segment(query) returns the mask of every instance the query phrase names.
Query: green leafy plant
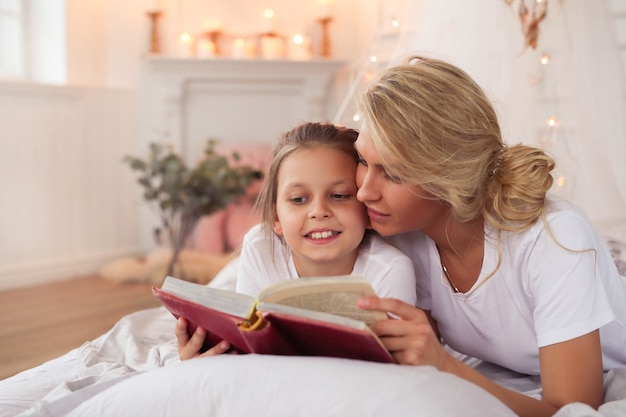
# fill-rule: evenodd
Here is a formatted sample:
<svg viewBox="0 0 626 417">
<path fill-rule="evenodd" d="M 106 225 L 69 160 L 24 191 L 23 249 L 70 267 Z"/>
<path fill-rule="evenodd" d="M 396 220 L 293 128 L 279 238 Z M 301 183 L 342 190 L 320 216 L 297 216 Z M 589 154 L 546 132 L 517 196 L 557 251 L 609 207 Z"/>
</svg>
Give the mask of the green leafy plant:
<svg viewBox="0 0 626 417">
<path fill-rule="evenodd" d="M 156 206 L 159 213 L 163 229 L 167 234 L 173 251 L 167 270 L 168 275 L 172 275 L 180 253 L 201 217 L 216 212 L 237 201 L 239 197 L 245 195 L 247 187 L 252 181 L 263 178 L 263 173 L 246 165 L 236 164 L 240 159 L 239 154 L 234 153 L 230 156 L 234 164 L 230 165 L 228 157 L 215 153 L 216 140 L 208 140 L 203 156 L 195 167 L 189 168 L 181 157 L 170 147 L 156 143 L 151 143 L 147 160 L 134 156 L 126 156 L 123 161 L 138 173 L 138 182 L 143 188 L 143 197 L 147 202 Z"/>
</svg>

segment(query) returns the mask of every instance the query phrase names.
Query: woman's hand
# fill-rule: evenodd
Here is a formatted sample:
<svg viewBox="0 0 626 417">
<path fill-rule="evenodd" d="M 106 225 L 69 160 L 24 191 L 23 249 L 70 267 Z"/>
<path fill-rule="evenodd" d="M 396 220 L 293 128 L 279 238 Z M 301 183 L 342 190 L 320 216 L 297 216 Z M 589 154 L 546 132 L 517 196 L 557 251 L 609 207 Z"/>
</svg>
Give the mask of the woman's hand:
<svg viewBox="0 0 626 417">
<path fill-rule="evenodd" d="M 224 353 L 230 348 L 230 344 L 226 340 L 222 341 L 205 352 L 200 353 L 206 336 L 206 331 L 200 327 L 196 328 L 195 332 L 190 336 L 187 329 L 188 327 L 188 321 L 182 317 L 177 320 L 175 327 L 175 333 L 177 340 L 177 344 L 180 360 L 186 360 L 198 357 L 214 356 Z"/>
<path fill-rule="evenodd" d="M 431 365 L 443 371 L 447 370 L 449 364 L 452 358 L 443 348 L 432 326 L 426 313 L 422 310 L 396 299 L 372 297 L 365 297 L 358 300 L 358 307 L 367 310 L 377 310 L 392 314 L 400 319 L 394 320 L 381 320 L 374 323 L 371 327 L 398 363 L 413 365 Z"/>
</svg>

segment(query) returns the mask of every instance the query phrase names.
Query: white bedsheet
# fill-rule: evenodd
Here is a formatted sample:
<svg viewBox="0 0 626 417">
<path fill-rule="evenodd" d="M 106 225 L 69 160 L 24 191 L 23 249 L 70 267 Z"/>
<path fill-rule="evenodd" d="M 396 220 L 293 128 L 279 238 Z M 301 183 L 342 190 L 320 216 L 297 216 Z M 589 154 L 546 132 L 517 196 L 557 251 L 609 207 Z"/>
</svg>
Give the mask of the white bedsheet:
<svg viewBox="0 0 626 417">
<path fill-rule="evenodd" d="M 162 306 L 131 314 L 123 318 L 107 333 L 60 357 L 34 368 L 0 381 L 0 417 L 53 416 L 161 416 L 186 415 L 235 416 L 244 414 L 257 416 L 384 415 L 417 415 L 454 416 L 458 415 L 507 416 L 514 414 L 488 393 L 452 375 L 439 372 L 430 367 L 408 367 L 329 358 L 285 357 L 266 355 L 225 355 L 180 363 L 173 333 L 175 320 Z M 626 368 L 609 372 L 605 379 L 605 403 L 597 412 L 582 404 L 571 404 L 558 411 L 556 417 L 626 417 Z M 540 378 L 513 373 L 505 369 L 473 359 L 463 358 L 467 363 L 503 385 L 535 397 L 540 397 Z M 233 261 L 211 285 L 228 289 L 233 283 L 232 273 L 237 267 Z"/>
</svg>

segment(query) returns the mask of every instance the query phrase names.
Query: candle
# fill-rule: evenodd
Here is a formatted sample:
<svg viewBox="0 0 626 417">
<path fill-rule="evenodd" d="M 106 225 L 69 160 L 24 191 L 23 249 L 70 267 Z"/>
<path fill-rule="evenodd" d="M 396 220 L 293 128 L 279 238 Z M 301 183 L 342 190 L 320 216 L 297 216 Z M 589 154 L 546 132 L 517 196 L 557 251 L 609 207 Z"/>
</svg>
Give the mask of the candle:
<svg viewBox="0 0 626 417">
<path fill-rule="evenodd" d="M 156 12 L 160 10 L 159 4 L 158 0 L 146 0 L 145 6 L 147 12 Z"/>
<path fill-rule="evenodd" d="M 201 58 L 208 58 L 216 56 L 216 47 L 215 43 L 205 38 L 199 40 L 196 46 L 197 56 Z"/>
<path fill-rule="evenodd" d="M 178 46 L 178 50 L 179 56 L 184 57 L 189 57 L 193 56 L 193 37 L 189 33 L 185 32 L 180 34 L 179 39 Z"/>
<path fill-rule="evenodd" d="M 288 46 L 288 58 L 295 60 L 307 60 L 311 59 L 310 38 L 304 36 L 300 34 L 294 34 Z"/>
<path fill-rule="evenodd" d="M 261 57 L 264 59 L 280 59 L 284 58 L 284 42 L 282 37 L 278 36 L 262 36 L 260 41 L 261 47 Z"/>
<path fill-rule="evenodd" d="M 318 5 L 319 11 L 317 16 L 321 19 L 331 18 L 331 0 L 319 0 Z"/>
<path fill-rule="evenodd" d="M 233 43 L 231 53 L 231 57 L 234 59 L 242 59 L 247 57 L 246 50 L 246 43 L 244 39 L 242 38 L 237 38 Z"/>
<path fill-rule="evenodd" d="M 221 21 L 218 19 L 211 19 L 204 22 L 204 31 L 207 32 L 217 32 L 221 31 Z"/>
<path fill-rule="evenodd" d="M 264 16 L 262 29 L 263 33 L 273 33 L 274 27 L 274 21 L 273 23 L 274 16 L 274 12 L 273 10 L 268 8 L 269 9 L 265 9 L 263 14 Z"/>
</svg>

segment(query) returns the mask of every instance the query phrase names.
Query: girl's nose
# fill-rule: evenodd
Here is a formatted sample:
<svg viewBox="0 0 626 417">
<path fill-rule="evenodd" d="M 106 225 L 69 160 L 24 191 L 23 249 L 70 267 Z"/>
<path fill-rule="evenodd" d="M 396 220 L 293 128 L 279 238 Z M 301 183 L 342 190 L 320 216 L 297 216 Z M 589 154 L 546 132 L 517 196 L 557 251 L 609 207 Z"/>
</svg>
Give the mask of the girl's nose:
<svg viewBox="0 0 626 417">
<path fill-rule="evenodd" d="M 310 217 L 318 219 L 327 218 L 331 216 L 331 213 L 326 202 L 321 199 L 316 199 L 311 206 Z"/>
</svg>

